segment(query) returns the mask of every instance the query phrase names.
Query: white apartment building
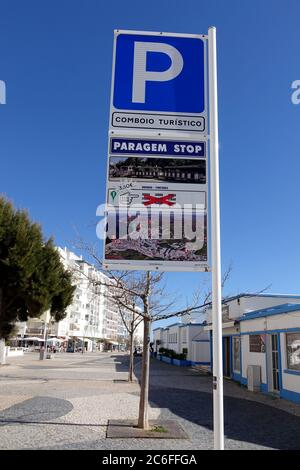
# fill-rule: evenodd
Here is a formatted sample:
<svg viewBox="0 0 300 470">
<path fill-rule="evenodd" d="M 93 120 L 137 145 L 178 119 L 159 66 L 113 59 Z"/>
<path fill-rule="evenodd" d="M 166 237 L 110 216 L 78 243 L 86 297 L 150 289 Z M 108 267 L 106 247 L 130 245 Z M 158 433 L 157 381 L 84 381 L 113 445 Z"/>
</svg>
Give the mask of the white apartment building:
<svg viewBox="0 0 300 470">
<path fill-rule="evenodd" d="M 110 299 L 105 294 L 109 288 L 100 284 L 108 281 L 108 277 L 82 258 L 66 248 L 56 247 L 59 253 L 65 268 L 72 272 L 76 288 L 72 304 L 67 309 L 66 317 L 58 323 L 52 322 L 48 323 L 47 332 L 48 338 L 55 337 L 62 341 L 67 348 L 71 350 L 84 346 L 86 350 L 91 351 L 98 349 L 104 350 L 111 349 L 118 349 L 119 346 L 125 344 L 128 338 L 128 334 L 123 323 L 116 304 Z M 18 338 L 26 342 L 26 338 L 32 337 L 43 338 L 45 325 L 45 314 L 40 319 L 31 319 L 26 323 L 19 324 L 19 329 Z M 142 323 L 136 333 L 138 341 L 142 342 Z"/>
</svg>

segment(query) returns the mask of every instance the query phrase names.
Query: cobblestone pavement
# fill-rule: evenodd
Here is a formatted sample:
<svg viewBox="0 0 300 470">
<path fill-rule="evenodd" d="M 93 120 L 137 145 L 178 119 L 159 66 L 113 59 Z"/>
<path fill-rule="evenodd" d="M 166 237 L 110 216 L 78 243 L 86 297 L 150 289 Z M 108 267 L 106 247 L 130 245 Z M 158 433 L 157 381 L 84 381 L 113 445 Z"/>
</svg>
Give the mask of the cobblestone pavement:
<svg viewBox="0 0 300 470">
<path fill-rule="evenodd" d="M 177 440 L 155 439 L 106 439 L 106 427 L 108 419 L 137 419 L 139 392 L 138 380 L 132 384 L 126 383 L 128 357 L 120 354 L 98 353 L 75 354 L 69 353 L 55 355 L 51 360 L 39 361 L 38 354 L 28 353 L 23 357 L 9 358 L 9 365 L 0 367 L 0 449 L 182 449 L 209 449 L 213 447 L 212 419 L 212 378 L 192 368 L 182 368 L 151 360 L 150 417 L 152 419 L 177 419 L 188 434 L 189 439 Z M 249 392 L 235 383 L 225 381 L 225 448 L 230 449 L 300 449 L 300 406 L 277 398 Z M 136 358 L 135 375 L 140 376 L 140 358 Z"/>
</svg>

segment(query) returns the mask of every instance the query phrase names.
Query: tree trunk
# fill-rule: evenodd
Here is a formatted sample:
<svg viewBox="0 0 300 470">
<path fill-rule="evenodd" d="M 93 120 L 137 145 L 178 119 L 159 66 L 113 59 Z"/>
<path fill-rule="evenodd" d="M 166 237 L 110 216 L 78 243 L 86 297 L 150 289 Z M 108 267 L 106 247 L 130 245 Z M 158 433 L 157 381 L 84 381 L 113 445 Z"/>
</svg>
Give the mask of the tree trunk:
<svg viewBox="0 0 300 470">
<path fill-rule="evenodd" d="M 133 335 L 133 331 L 131 331 L 130 334 L 130 350 L 129 367 L 129 371 L 128 380 L 129 382 L 133 382 L 133 350 L 134 346 Z"/>
<path fill-rule="evenodd" d="M 150 332 L 150 322 L 149 318 L 144 317 L 144 329 L 143 350 L 142 367 L 141 390 L 140 398 L 139 411 L 138 427 L 144 429 L 149 429 L 148 414 L 148 406 L 149 384 L 149 374 L 150 356 L 149 352 Z"/>
</svg>

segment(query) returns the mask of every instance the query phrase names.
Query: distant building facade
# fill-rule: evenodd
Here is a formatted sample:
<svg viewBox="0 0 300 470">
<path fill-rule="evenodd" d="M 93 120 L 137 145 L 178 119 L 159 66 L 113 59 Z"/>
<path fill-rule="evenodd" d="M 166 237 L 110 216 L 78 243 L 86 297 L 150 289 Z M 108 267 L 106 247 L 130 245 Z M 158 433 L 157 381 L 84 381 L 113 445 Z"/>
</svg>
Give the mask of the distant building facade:
<svg viewBox="0 0 300 470">
<path fill-rule="evenodd" d="M 47 330 L 48 338 L 55 337 L 59 339 L 67 349 L 72 350 L 79 348 L 83 348 L 88 351 L 118 349 L 128 341 L 128 334 L 116 305 L 108 296 L 109 287 L 100 284 L 110 281 L 108 277 L 82 258 L 66 248 L 57 247 L 58 251 L 65 267 L 73 273 L 73 281 L 76 285 L 73 302 L 67 309 L 65 318 L 58 323 L 52 322 L 48 323 Z M 43 338 L 45 325 L 45 315 L 38 319 L 29 319 L 27 323 L 19 323 L 18 339 L 25 343 L 27 338 Z M 136 333 L 137 341 L 142 343 L 142 326 L 139 326 Z M 126 316 L 131 315 L 131 311 L 122 312 Z"/>
<path fill-rule="evenodd" d="M 186 359 L 193 365 L 200 365 L 209 368 L 210 366 L 210 333 L 204 330 L 205 323 L 176 323 L 164 328 L 157 328 L 153 330 L 153 336 L 154 352 L 159 353 L 159 348 L 164 348 L 172 350 L 180 354 L 186 352 Z"/>
</svg>

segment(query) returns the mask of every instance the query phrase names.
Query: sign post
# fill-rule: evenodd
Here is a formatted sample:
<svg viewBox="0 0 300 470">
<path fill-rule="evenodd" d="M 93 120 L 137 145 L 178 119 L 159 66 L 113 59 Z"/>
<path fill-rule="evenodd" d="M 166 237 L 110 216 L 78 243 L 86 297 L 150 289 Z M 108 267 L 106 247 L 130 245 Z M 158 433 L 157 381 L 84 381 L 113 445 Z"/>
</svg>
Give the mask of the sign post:
<svg viewBox="0 0 300 470">
<path fill-rule="evenodd" d="M 216 27 L 210 27 L 208 33 L 209 74 L 210 130 L 210 180 L 211 186 L 210 190 L 211 200 L 211 228 L 212 238 L 211 242 L 212 260 L 212 309 L 213 331 L 213 402 L 214 424 L 214 449 L 219 450 L 224 450 L 224 429 L 223 396 L 223 378 L 222 355 L 222 320 L 221 265 L 220 242 L 220 216 L 219 193 L 219 154 L 218 131 L 218 112 L 217 89 L 217 66 L 216 43 Z"/>
<path fill-rule="evenodd" d="M 219 175 L 216 34 L 216 29 L 211 27 L 207 35 L 115 30 L 110 113 L 107 178 L 107 223 L 104 247 L 104 268 L 116 270 L 171 271 L 209 271 L 209 233 L 211 233 L 212 301 L 213 319 L 213 392 L 214 414 L 214 448 L 224 450 L 222 339 L 222 311 L 220 238 Z M 208 146 L 210 158 L 210 186 L 207 180 Z M 208 232 L 207 216 L 210 209 L 211 228 Z M 207 197 L 210 190 L 210 208 Z"/>
</svg>

